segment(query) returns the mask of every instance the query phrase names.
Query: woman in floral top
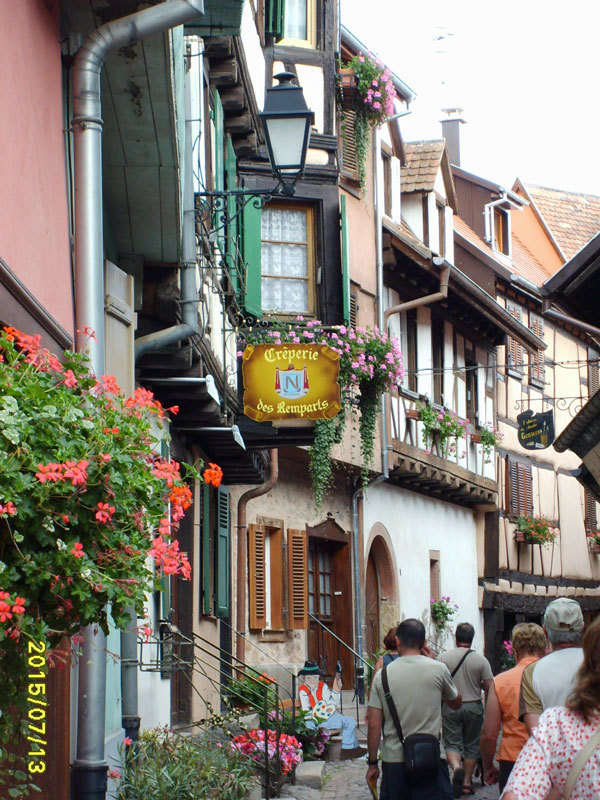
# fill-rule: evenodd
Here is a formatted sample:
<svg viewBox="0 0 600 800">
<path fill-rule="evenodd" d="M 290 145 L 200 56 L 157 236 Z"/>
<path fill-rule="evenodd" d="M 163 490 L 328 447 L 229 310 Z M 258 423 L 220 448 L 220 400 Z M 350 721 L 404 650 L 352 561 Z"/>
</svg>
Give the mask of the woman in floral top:
<svg viewBox="0 0 600 800">
<path fill-rule="evenodd" d="M 558 797 L 562 794 L 568 774 L 578 753 L 600 726 L 600 617 L 586 631 L 583 638 L 584 660 L 577 677 L 577 683 L 567 702 L 567 707 L 548 708 L 541 716 L 538 724 L 516 761 L 501 800 L 544 800 L 548 797 Z M 596 748 L 582 770 L 573 788 L 570 800 L 600 800 L 600 748 Z M 553 788 L 561 793 L 550 793 Z"/>
</svg>

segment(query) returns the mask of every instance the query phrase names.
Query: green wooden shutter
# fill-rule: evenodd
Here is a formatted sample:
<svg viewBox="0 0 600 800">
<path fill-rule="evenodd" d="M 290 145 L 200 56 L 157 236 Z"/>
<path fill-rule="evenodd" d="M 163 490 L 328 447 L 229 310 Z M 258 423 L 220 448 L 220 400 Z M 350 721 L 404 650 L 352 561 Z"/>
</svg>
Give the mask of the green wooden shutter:
<svg viewBox="0 0 600 800">
<path fill-rule="evenodd" d="M 224 126 L 224 113 L 222 104 L 218 91 L 213 91 L 213 115 L 215 140 L 214 145 L 215 160 L 214 165 L 214 183 L 215 191 L 220 192 L 224 191 L 225 187 L 225 149 Z M 223 253 L 225 250 L 225 238 L 224 233 L 221 229 L 221 225 L 220 218 L 222 214 L 217 211 L 214 216 L 213 223 L 213 227 L 217 228 L 219 232 L 217 239 L 218 246 Z"/>
<path fill-rule="evenodd" d="M 210 502 L 211 493 L 209 484 L 205 483 L 202 486 L 202 518 L 201 525 L 202 547 L 202 594 L 203 598 L 202 607 L 204 614 L 209 615 L 212 613 L 212 602 L 211 579 L 212 568 L 211 559 L 211 543 L 212 533 L 211 529 Z"/>
<path fill-rule="evenodd" d="M 265 27 L 266 33 L 272 34 L 277 42 L 283 37 L 284 21 L 284 14 L 285 0 L 266 0 L 265 17 Z"/>
<path fill-rule="evenodd" d="M 240 289 L 240 283 L 238 269 L 238 222 L 236 214 L 236 198 L 230 196 L 227 200 L 227 207 L 228 217 L 231 221 L 229 222 L 227 234 L 226 261 L 228 269 L 230 282 L 235 293 L 238 294 Z M 232 190 L 236 188 L 237 166 L 237 161 L 234 149 L 230 138 L 228 136 L 226 146 L 226 158 L 225 163 L 226 181 L 227 189 Z"/>
<path fill-rule="evenodd" d="M 229 584 L 230 566 L 230 497 L 228 488 L 219 485 L 217 492 L 217 536 L 216 559 L 216 607 L 215 612 L 216 616 L 221 618 L 228 617 L 230 612 Z"/>
<path fill-rule="evenodd" d="M 253 199 L 243 208 L 243 250 L 245 269 L 244 306 L 247 312 L 257 317 L 262 317 L 261 296 L 261 209 L 255 207 Z"/>
<path fill-rule="evenodd" d="M 350 323 L 351 310 L 350 289 L 349 254 L 349 238 L 348 221 L 346 213 L 346 197 L 343 193 L 340 198 L 340 213 L 341 235 L 341 255 L 343 291 L 343 319 L 346 324 Z"/>
</svg>

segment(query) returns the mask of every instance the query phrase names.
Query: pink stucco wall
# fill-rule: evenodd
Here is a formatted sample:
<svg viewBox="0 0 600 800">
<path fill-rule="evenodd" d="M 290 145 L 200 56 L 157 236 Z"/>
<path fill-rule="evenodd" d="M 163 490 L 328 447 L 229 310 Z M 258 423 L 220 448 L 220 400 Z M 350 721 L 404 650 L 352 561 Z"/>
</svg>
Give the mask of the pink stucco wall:
<svg viewBox="0 0 600 800">
<path fill-rule="evenodd" d="M 37 300 L 69 333 L 73 334 L 73 322 L 64 139 L 63 129 L 61 61 L 56 4 L 42 0 L 20 0 L 0 4 L 0 257 L 20 279 Z"/>
</svg>

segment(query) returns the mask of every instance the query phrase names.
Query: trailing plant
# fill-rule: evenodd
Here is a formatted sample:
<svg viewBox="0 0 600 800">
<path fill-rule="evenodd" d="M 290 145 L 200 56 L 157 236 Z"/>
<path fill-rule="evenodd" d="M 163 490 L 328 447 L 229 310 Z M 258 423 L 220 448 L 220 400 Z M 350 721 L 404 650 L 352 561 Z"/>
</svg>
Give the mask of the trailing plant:
<svg viewBox="0 0 600 800">
<path fill-rule="evenodd" d="M 243 332 L 239 341 L 238 357 L 243 355 L 243 347 L 248 344 L 326 344 L 339 354 L 339 379 L 342 409 L 334 419 L 315 421 L 315 438 L 310 450 L 310 472 L 316 505 L 320 507 L 324 495 L 332 480 L 331 455 L 335 444 L 341 441 L 348 416 L 358 409 L 360 413 L 359 425 L 361 456 L 361 478 L 364 486 L 368 481 L 369 471 L 373 458 L 377 419 L 382 394 L 392 386 L 401 383 L 404 371 L 398 340 L 374 328 L 338 326 L 326 327 L 318 320 L 307 320 L 299 316 L 296 323 L 283 323 L 278 321 Z"/>
<path fill-rule="evenodd" d="M 0 714 L 0 766 L 7 758 L 6 744 L 19 738 L 27 712 L 28 649 L 34 648 L 50 666 L 65 653 L 54 649 L 65 634 L 78 643 L 80 627 L 95 623 L 108 632 L 108 611 L 119 629 L 128 625 L 130 608 L 143 618 L 147 593 L 159 588 L 162 575 L 177 574 L 190 578 L 190 565 L 174 536 L 180 521 L 191 504 L 190 479 L 202 479 L 195 468 L 158 457 L 160 431 L 177 408 L 165 409 L 143 387 L 125 399 L 112 375 L 93 376 L 87 356 L 66 351 L 62 361 L 40 345 L 40 336 L 28 336 L 13 328 L 5 328 L 0 336 L 0 709 L 14 708 L 14 713 Z M 209 472 L 207 478 L 216 483 L 218 475 Z"/>
<path fill-rule="evenodd" d="M 502 670 L 505 671 L 516 666 L 516 657 L 514 651 L 513 645 L 511 640 L 506 640 L 502 642 L 501 658 L 500 656 Z"/>
<path fill-rule="evenodd" d="M 477 432 L 480 438 L 486 463 L 490 463 L 492 458 L 492 451 L 502 442 L 503 434 L 494 426 L 490 423 L 484 423 Z"/>
<path fill-rule="evenodd" d="M 442 632 L 455 615 L 458 609 L 458 605 L 452 602 L 450 596 L 442 596 L 438 601 L 431 597 L 430 606 L 430 616 L 438 631 Z"/>
<path fill-rule="evenodd" d="M 114 797 L 118 800 L 203 800 L 210 798 L 214 800 L 239 800 L 247 795 L 254 783 L 253 763 L 235 748 L 228 745 L 228 738 L 213 731 L 194 738 L 161 728 L 144 731 L 135 745 L 127 738 L 120 748 L 120 764 L 109 772 L 110 776 L 118 782 Z"/>
<path fill-rule="evenodd" d="M 226 692 L 229 704 L 235 708 L 249 708 L 263 713 L 266 694 L 267 709 L 273 709 L 276 703 L 275 680 L 265 673 L 261 673 L 247 666 L 244 676 L 240 678 L 231 677 Z"/>
<path fill-rule="evenodd" d="M 521 515 L 517 518 L 516 525 L 516 530 L 524 533 L 526 542 L 544 545 L 549 545 L 554 541 L 557 535 L 557 530 L 551 526 L 544 517 L 537 517 L 530 515 Z"/>
<path fill-rule="evenodd" d="M 469 419 L 461 419 L 455 412 L 445 408 L 438 409 L 431 403 L 418 406 L 419 420 L 423 423 L 422 438 L 427 454 L 431 453 L 434 437 L 439 442 L 443 458 L 456 453 L 458 440 L 465 436 L 465 428 L 469 423 Z"/>
<path fill-rule="evenodd" d="M 350 131 L 350 118 L 342 111 L 342 139 L 347 142 L 352 134 L 355 147 L 358 175 L 360 186 L 364 189 L 366 174 L 366 159 L 370 143 L 371 129 L 382 125 L 388 117 L 394 114 L 394 100 L 396 93 L 390 70 L 377 58 L 372 54 L 359 52 L 343 66 L 354 69 L 357 93 L 353 109 L 354 117 Z"/>
</svg>

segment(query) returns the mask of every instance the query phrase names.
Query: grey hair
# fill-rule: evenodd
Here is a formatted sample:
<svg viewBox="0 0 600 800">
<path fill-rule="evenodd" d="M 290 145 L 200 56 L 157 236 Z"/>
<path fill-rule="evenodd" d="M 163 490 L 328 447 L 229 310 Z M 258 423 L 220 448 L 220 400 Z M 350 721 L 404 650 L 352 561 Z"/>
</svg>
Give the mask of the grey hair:
<svg viewBox="0 0 600 800">
<path fill-rule="evenodd" d="M 582 639 L 582 632 L 566 630 L 549 629 L 547 632 L 547 636 L 550 642 L 555 645 L 569 644 L 576 645 L 581 645 Z"/>
</svg>

